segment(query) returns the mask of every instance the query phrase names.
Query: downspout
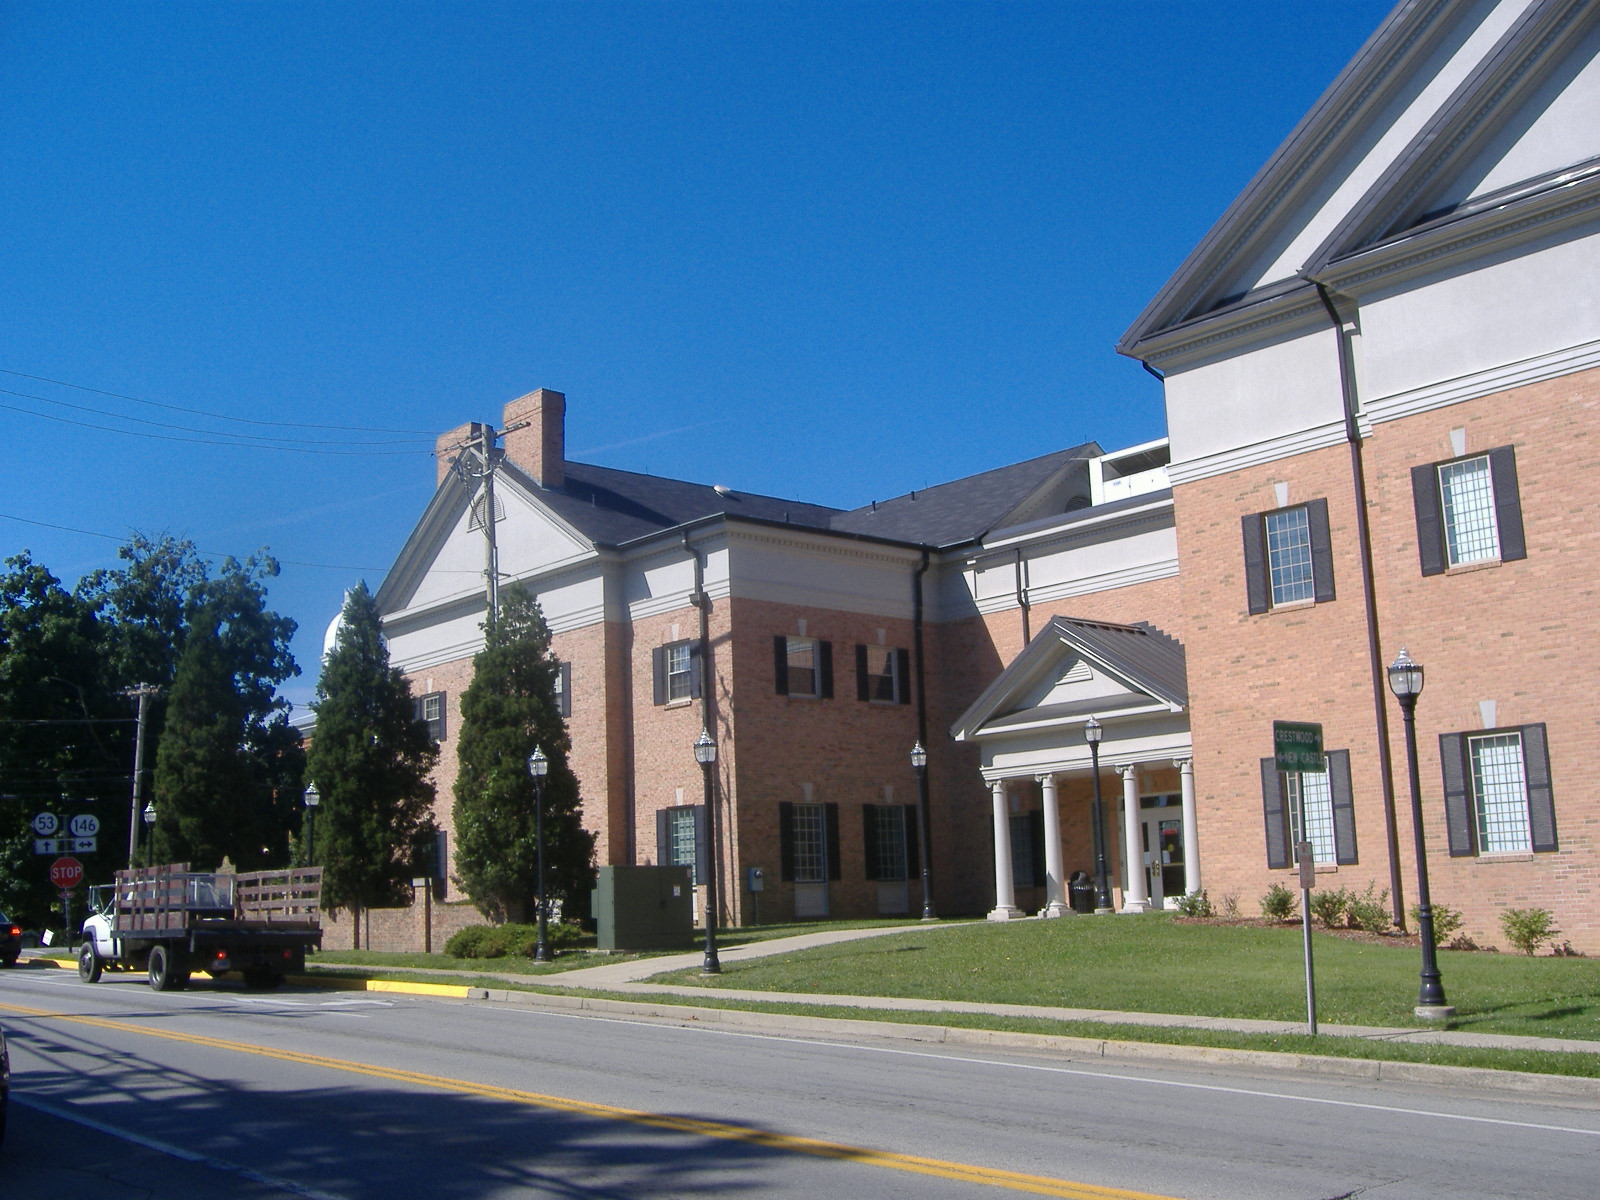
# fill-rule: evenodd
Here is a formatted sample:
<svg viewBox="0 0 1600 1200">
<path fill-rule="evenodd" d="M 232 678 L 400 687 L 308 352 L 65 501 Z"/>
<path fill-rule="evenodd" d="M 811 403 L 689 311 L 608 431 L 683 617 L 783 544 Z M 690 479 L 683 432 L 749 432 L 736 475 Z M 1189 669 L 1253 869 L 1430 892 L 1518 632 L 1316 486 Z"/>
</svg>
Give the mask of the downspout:
<svg viewBox="0 0 1600 1200">
<path fill-rule="evenodd" d="M 1030 611 L 1025 580 L 1026 565 L 1024 559 L 1023 549 L 1019 546 L 1015 552 L 1015 595 L 1021 616 L 1022 628 L 1022 644 L 1026 647 L 1031 640 L 1030 619 Z"/>
<path fill-rule="evenodd" d="M 913 619 L 914 651 L 916 662 L 916 695 L 918 740 L 922 745 L 927 746 L 927 732 L 925 686 L 923 578 L 930 565 L 929 550 L 925 547 L 921 550 L 921 561 L 913 576 Z"/>
<path fill-rule="evenodd" d="M 705 591 L 705 560 L 700 551 L 692 543 L 689 530 L 685 529 L 682 534 L 683 547 L 694 561 L 694 588 L 690 601 L 699 611 L 699 654 L 701 669 L 701 704 L 703 729 L 709 731 L 713 723 L 712 701 L 714 689 L 714 674 L 712 670 L 709 622 L 710 601 Z M 711 839 L 710 869 L 720 882 L 720 846 L 717 831 L 721 823 L 716 821 L 714 812 L 708 811 L 708 822 Z M 722 923 L 724 904 L 719 902 L 717 906 L 718 921 Z M 726 899 L 722 889 L 718 887 L 719 899 Z"/>
<path fill-rule="evenodd" d="M 930 553 L 925 545 L 921 552 L 921 561 L 913 576 L 913 628 L 916 669 L 917 744 L 926 750 L 928 744 L 925 677 L 923 578 L 930 565 Z M 918 821 L 922 895 L 924 920 L 932 920 L 935 915 L 932 893 L 930 806 L 928 782 L 928 770 L 926 766 L 919 770 Z"/>
<path fill-rule="evenodd" d="M 1333 325 L 1336 339 L 1347 442 L 1349 446 L 1366 622 L 1370 671 L 1383 797 L 1390 873 L 1393 921 L 1404 932 L 1406 914 L 1403 900 L 1391 750 L 1387 710 L 1386 670 L 1382 661 L 1362 446 L 1358 419 L 1359 401 L 1349 335 L 1326 286 L 1311 279 Z"/>
</svg>

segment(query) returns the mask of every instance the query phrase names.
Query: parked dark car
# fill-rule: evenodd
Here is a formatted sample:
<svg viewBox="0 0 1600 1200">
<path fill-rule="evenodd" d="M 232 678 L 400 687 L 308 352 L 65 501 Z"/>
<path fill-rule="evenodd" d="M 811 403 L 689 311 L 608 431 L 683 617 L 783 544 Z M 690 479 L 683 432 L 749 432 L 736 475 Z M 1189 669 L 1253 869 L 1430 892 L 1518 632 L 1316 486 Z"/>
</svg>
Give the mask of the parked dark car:
<svg viewBox="0 0 1600 1200">
<path fill-rule="evenodd" d="M 22 931 L 20 926 L 14 922 L 4 913 L 0 911 L 0 962 L 10 967 L 17 962 L 22 947 Z"/>
</svg>

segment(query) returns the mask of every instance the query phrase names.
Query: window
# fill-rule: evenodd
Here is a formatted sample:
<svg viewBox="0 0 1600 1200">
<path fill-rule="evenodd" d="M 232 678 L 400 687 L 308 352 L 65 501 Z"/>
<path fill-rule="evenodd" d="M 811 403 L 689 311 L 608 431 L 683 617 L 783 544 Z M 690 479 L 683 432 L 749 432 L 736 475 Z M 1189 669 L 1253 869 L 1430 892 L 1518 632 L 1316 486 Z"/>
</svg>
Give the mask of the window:
<svg viewBox="0 0 1600 1200">
<path fill-rule="evenodd" d="M 779 810 L 781 877 L 784 881 L 806 884 L 840 879 L 837 804 L 780 802 Z"/>
<path fill-rule="evenodd" d="M 567 662 L 558 662 L 558 669 L 555 676 L 554 683 L 559 715 L 566 718 L 571 716 L 571 664 Z"/>
<path fill-rule="evenodd" d="M 681 641 L 656 648 L 652 651 L 654 684 L 654 705 L 662 705 L 700 697 L 702 686 L 702 667 L 698 642 Z"/>
<path fill-rule="evenodd" d="M 1558 848 L 1545 725 L 1537 724 L 1483 732 L 1443 734 L 1440 739 L 1449 850 L 1452 856 L 1555 852 Z"/>
<path fill-rule="evenodd" d="M 1045 875 L 1044 867 L 1043 816 L 1042 810 L 1035 810 L 1009 817 L 1013 887 L 1028 888 L 1042 885 Z"/>
<path fill-rule="evenodd" d="M 789 696 L 831 698 L 833 694 L 832 652 L 830 642 L 804 637 L 777 635 L 774 639 L 774 657 L 776 694 Z"/>
<path fill-rule="evenodd" d="M 856 662 L 858 689 L 858 699 L 863 701 L 908 704 L 910 700 L 910 682 L 909 654 L 906 650 L 858 644 L 856 648 Z"/>
<path fill-rule="evenodd" d="M 1278 772 L 1274 757 L 1260 759 L 1268 866 L 1278 870 L 1295 865 L 1295 846 L 1302 840 L 1311 841 L 1315 864 L 1354 865 L 1358 859 L 1349 750 L 1331 750 L 1325 756 L 1325 772 L 1291 774 Z"/>
<path fill-rule="evenodd" d="M 443 743 L 446 735 L 446 709 L 444 692 L 431 692 L 418 697 L 415 702 L 415 719 L 427 723 L 430 737 L 436 742 Z"/>
<path fill-rule="evenodd" d="M 1320 498 L 1298 506 L 1244 515 L 1242 522 L 1248 609 L 1251 614 L 1265 613 L 1274 608 L 1306 602 L 1327 602 L 1335 599 L 1331 543 L 1326 498 Z"/>
<path fill-rule="evenodd" d="M 917 814 L 915 806 L 865 804 L 863 808 L 864 859 L 867 879 L 882 882 L 901 882 L 921 873 L 917 841 Z"/>
<path fill-rule="evenodd" d="M 697 886 L 704 882 L 710 870 L 705 852 L 708 848 L 705 832 L 705 805 L 666 808 L 657 812 L 657 826 L 658 860 L 662 866 L 686 866 L 690 868 L 692 885 Z"/>
<path fill-rule="evenodd" d="M 1505 446 L 1474 456 L 1412 468 L 1413 495 L 1422 575 L 1439 575 L 1452 568 L 1490 562 L 1506 562 L 1526 558 L 1514 448 Z"/>
</svg>

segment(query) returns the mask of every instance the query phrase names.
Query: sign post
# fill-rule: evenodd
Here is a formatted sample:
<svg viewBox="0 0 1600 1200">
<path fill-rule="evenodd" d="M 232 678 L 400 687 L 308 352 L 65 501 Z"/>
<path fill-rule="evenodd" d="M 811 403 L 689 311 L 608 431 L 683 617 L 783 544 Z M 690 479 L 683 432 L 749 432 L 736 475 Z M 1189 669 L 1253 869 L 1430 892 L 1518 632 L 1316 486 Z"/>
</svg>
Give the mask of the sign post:
<svg viewBox="0 0 1600 1200">
<path fill-rule="evenodd" d="M 1317 1025 L 1311 926 L 1310 897 L 1315 881 L 1314 849 L 1307 835 L 1304 806 L 1304 786 L 1296 789 L 1296 822 L 1300 836 L 1294 845 L 1299 869 L 1305 970 L 1308 1035 L 1317 1036 Z M 1275 764 L 1280 772 L 1302 775 L 1307 772 L 1318 773 L 1326 771 L 1322 727 L 1319 723 L 1275 721 L 1273 725 Z"/>
</svg>

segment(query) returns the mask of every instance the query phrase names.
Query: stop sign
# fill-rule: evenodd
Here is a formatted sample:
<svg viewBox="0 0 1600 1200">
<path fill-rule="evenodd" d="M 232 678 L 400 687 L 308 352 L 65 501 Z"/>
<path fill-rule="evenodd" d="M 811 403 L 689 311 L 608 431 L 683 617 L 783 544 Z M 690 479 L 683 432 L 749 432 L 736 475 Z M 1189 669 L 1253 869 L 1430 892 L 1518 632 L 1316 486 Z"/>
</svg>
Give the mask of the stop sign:
<svg viewBox="0 0 1600 1200">
<path fill-rule="evenodd" d="M 74 888 L 82 881 L 84 872 L 82 864 L 76 859 L 71 857 L 60 857 L 49 868 L 49 876 L 53 885 L 62 890 Z"/>
</svg>

